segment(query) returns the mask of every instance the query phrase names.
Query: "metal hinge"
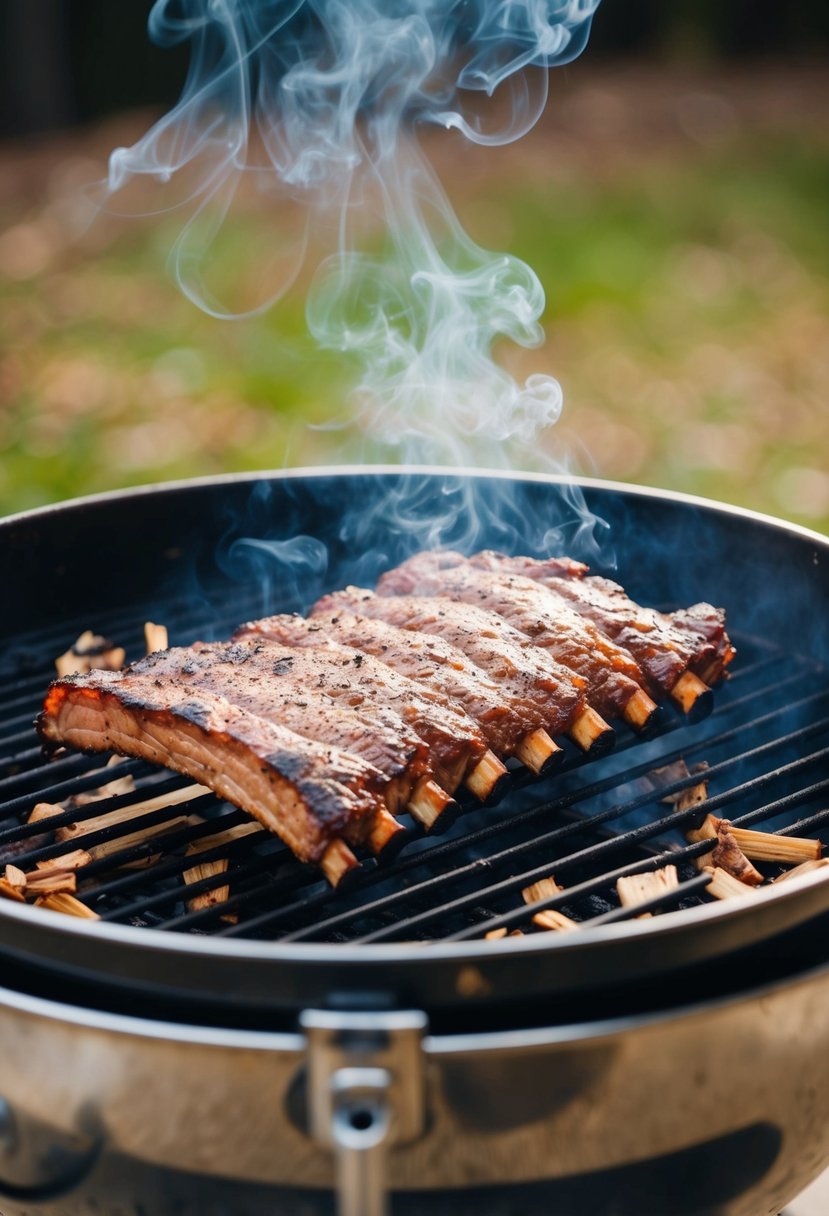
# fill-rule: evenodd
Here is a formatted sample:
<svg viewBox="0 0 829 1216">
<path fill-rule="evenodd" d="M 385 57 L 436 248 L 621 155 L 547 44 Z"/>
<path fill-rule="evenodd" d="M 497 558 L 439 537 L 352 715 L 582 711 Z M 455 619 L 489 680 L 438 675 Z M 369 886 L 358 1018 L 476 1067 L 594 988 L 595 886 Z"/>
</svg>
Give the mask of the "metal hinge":
<svg viewBox="0 0 829 1216">
<path fill-rule="evenodd" d="M 350 1012 L 311 1010 L 303 1012 L 299 1021 L 308 1043 L 308 1110 L 311 1135 L 335 1154 L 339 1216 L 385 1216 L 387 1209 L 386 1157 L 388 1148 L 419 1138 L 425 1124 L 424 1060 L 422 1041 L 427 1028 L 427 1016 L 420 1011 Z"/>
</svg>

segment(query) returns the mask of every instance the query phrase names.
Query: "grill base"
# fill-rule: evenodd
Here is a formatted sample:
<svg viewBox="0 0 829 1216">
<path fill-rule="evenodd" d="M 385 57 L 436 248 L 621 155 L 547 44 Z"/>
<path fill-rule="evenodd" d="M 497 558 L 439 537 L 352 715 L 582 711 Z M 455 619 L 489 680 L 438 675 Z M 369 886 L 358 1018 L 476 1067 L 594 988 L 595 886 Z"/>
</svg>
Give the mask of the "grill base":
<svg viewBox="0 0 829 1216">
<path fill-rule="evenodd" d="M 829 1031 L 823 1013 L 829 989 L 829 971 L 824 967 L 727 999 L 706 1000 L 659 1015 L 530 1032 L 426 1036 L 429 1120 L 424 1136 L 390 1154 L 395 1216 L 423 1211 L 549 1212 L 678 1216 L 755 1216 L 758 1211 L 778 1211 L 824 1167 L 829 1157 Z M 4 1215 L 89 1216 L 96 1211 L 184 1216 L 188 1213 L 330 1212 L 333 1163 L 307 1136 L 304 1106 L 306 1056 L 301 1036 L 223 1032 L 97 1014 L 0 992 L 0 1035 L 6 1047 L 2 1085 L 16 1124 L 16 1141 L 0 1168 L 0 1202 Z"/>
</svg>

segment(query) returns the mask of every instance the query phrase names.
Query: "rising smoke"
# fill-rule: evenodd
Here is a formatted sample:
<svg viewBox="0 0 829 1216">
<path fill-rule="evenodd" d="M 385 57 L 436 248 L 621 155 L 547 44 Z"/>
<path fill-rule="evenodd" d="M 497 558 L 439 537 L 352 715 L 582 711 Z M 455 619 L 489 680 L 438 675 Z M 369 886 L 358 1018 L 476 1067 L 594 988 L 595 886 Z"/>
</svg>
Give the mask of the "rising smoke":
<svg viewBox="0 0 829 1216">
<path fill-rule="evenodd" d="M 569 61 L 583 49 L 598 0 L 157 0 L 150 16 L 150 35 L 162 45 L 190 40 L 193 59 L 179 104 L 132 147 L 116 149 L 110 160 L 108 191 L 113 197 L 140 176 L 178 187 L 188 216 L 172 254 L 178 284 L 192 300 L 215 316 L 232 316 L 209 286 L 208 257 L 246 173 L 276 201 L 302 215 L 307 231 L 333 230 L 335 249 L 315 273 L 307 303 L 308 328 L 321 346 L 355 356 L 362 373 L 352 401 L 366 434 L 410 463 L 532 465 L 533 440 L 560 415 L 561 391 L 553 377 L 534 374 L 521 386 L 492 357 L 493 344 L 505 338 L 529 348 L 542 342 L 543 290 L 533 270 L 516 258 L 483 250 L 466 235 L 416 139 L 420 123 L 455 129 L 475 144 L 502 144 L 521 137 L 539 119 L 547 97 L 547 68 Z M 301 269 L 308 240 L 296 237 L 275 281 L 252 312 L 268 307 L 288 289 Z"/>
</svg>

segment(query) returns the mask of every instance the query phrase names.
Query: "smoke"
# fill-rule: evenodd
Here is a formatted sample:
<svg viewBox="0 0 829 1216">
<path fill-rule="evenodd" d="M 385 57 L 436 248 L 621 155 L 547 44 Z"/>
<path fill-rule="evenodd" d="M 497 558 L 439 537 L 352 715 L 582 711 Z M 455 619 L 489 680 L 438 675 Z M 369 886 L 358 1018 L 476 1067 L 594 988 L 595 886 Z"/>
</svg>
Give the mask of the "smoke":
<svg viewBox="0 0 829 1216">
<path fill-rule="evenodd" d="M 316 270 L 307 299 L 307 325 L 321 347 L 351 355 L 359 371 L 350 410 L 376 447 L 409 463 L 539 467 L 538 436 L 559 417 L 563 397 L 556 379 L 536 373 L 520 384 L 494 359 L 493 348 L 504 339 L 528 348 L 542 342 L 543 289 L 535 273 L 516 257 L 484 250 L 465 233 L 418 142 L 418 128 L 429 125 L 455 130 L 475 144 L 505 144 L 530 130 L 545 107 L 549 68 L 569 61 L 583 50 L 598 0 L 157 0 L 150 16 L 150 34 L 161 45 L 190 40 L 192 61 L 181 100 L 137 144 L 112 152 L 107 187 L 111 203 L 138 180 L 157 182 L 187 216 L 171 256 L 176 278 L 189 298 L 215 316 L 237 316 L 211 285 L 210 256 L 244 176 L 273 201 L 275 217 L 290 213 L 304 231 L 284 237 L 273 283 L 244 315 L 267 308 L 289 289 L 304 265 L 309 235 L 330 232 L 334 249 Z"/>
</svg>

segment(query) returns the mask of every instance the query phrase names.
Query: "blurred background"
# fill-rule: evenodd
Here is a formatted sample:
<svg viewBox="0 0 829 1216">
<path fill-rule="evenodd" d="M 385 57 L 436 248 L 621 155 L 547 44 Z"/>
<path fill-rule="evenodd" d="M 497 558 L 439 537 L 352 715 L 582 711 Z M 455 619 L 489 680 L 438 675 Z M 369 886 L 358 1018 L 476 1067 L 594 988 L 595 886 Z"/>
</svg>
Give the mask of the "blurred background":
<svg viewBox="0 0 829 1216">
<path fill-rule="evenodd" d="M 538 129 L 515 146 L 491 150 L 461 145 L 444 132 L 427 133 L 425 144 L 465 225 L 480 244 L 516 253 L 536 270 L 547 292 L 547 344 L 539 350 L 502 352 L 517 376 L 546 371 L 560 379 L 566 397 L 562 420 L 543 439 L 549 454 L 577 472 L 697 493 L 751 507 L 829 531 L 829 77 L 829 7 L 821 1 L 603 0 L 585 56 L 553 74 L 550 104 Z M 202 314 L 179 293 L 165 265 L 181 221 L 173 216 L 138 221 L 90 220 L 83 188 L 102 177 L 111 148 L 132 142 L 179 96 L 188 54 L 152 47 L 145 30 L 149 4 L 143 0 L 4 0 L 0 16 L 0 514 L 92 491 L 185 476 L 361 458 L 359 440 L 330 421 L 342 418 L 350 369 L 316 350 L 305 332 L 303 283 L 275 311 L 248 321 L 222 322 Z M 230 233 L 229 264 L 250 265 L 279 228 L 279 217 L 254 200 L 244 200 Z"/>
</svg>

